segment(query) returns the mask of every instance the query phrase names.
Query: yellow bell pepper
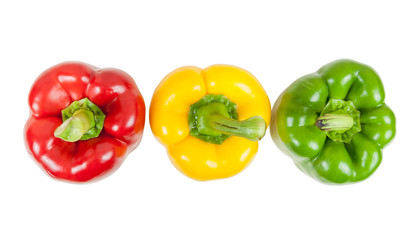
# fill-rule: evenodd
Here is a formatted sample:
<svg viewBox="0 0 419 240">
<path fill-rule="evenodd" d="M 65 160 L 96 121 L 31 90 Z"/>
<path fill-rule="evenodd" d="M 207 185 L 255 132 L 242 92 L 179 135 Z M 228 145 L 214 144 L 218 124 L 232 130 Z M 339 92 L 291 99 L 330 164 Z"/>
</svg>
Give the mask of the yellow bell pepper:
<svg viewBox="0 0 419 240">
<path fill-rule="evenodd" d="M 178 170 L 190 178 L 203 181 L 230 177 L 240 172 L 249 164 L 256 154 L 258 147 L 257 141 L 263 137 L 270 120 L 271 109 L 269 99 L 260 83 L 252 74 L 243 69 L 234 66 L 224 65 L 214 65 L 204 69 L 193 67 L 181 67 L 167 75 L 156 88 L 150 106 L 150 124 L 153 133 L 160 143 L 164 145 L 171 161 Z"/>
</svg>

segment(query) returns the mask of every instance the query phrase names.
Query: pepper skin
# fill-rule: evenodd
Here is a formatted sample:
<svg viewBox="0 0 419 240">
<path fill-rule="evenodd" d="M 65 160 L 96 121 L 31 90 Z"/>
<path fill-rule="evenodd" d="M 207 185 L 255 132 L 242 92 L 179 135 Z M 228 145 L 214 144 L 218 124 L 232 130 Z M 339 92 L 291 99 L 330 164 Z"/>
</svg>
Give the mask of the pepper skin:
<svg viewBox="0 0 419 240">
<path fill-rule="evenodd" d="M 382 83 L 376 72 L 368 66 L 351 60 L 337 60 L 322 67 L 316 72 L 302 77 L 294 82 L 280 95 L 273 108 L 272 115 L 271 135 L 278 147 L 292 158 L 297 166 L 308 175 L 322 182 L 332 184 L 351 183 L 361 181 L 369 177 L 377 168 L 380 164 L 382 159 L 382 149 L 395 137 L 395 116 L 392 111 L 384 102 L 385 95 Z"/>
<path fill-rule="evenodd" d="M 240 172 L 249 164 L 256 154 L 258 147 L 257 141 L 264 135 L 270 120 L 270 102 L 263 88 L 254 76 L 240 68 L 227 65 L 214 65 L 204 69 L 193 67 L 182 67 L 172 72 L 165 77 L 155 90 L 150 107 L 150 123 L 152 131 L 159 142 L 166 147 L 167 152 L 171 161 L 180 172 L 193 179 L 203 181 L 230 177 Z M 197 132 L 205 133 L 199 137 L 191 136 L 190 128 L 196 123 L 187 122 L 189 115 L 189 121 L 202 117 L 191 117 L 192 110 L 196 107 L 198 116 L 208 117 L 206 123 L 216 123 L 221 117 L 224 124 L 217 124 L 221 128 L 225 125 L 229 128 L 237 130 L 240 132 L 224 135 L 205 126 Z M 237 110 L 237 121 L 231 116 L 226 118 L 216 114 L 211 113 L 225 107 L 218 102 L 205 109 L 194 106 L 201 100 L 205 101 L 225 101 L 236 104 L 236 108 L 231 106 L 230 110 Z M 216 140 L 201 140 L 207 137 L 207 133 L 215 136 Z M 251 126 L 255 129 L 247 131 Z M 198 123 L 196 128 L 200 128 Z"/>
<path fill-rule="evenodd" d="M 85 182 L 99 179 L 116 170 L 122 163 L 127 154 L 136 148 L 142 137 L 145 120 L 145 106 L 143 98 L 134 81 L 129 75 L 120 70 L 112 68 L 100 69 L 82 62 L 65 62 L 50 68 L 41 74 L 34 83 L 29 95 L 29 104 L 31 113 L 24 130 L 26 148 L 30 154 L 47 173 L 54 178 L 74 182 Z M 65 109 L 69 111 L 82 110 L 80 116 L 76 116 L 76 112 L 63 123 L 64 113 Z M 102 112 L 107 116 L 103 119 L 97 116 L 96 112 Z M 95 110 L 89 111 L 86 104 L 90 104 Z M 96 131 L 95 127 L 103 125 L 103 129 Z M 94 122 L 98 119 L 103 122 Z M 84 132 L 80 133 L 81 126 Z M 74 134 L 78 135 L 74 140 Z M 93 131 L 92 135 L 88 136 Z"/>
</svg>

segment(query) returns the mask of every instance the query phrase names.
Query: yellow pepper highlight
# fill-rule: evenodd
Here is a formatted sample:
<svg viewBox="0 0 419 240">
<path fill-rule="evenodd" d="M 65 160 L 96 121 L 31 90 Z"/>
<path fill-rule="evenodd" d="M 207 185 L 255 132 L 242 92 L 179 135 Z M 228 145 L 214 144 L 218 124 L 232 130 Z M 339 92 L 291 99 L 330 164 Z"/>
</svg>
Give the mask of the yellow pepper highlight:
<svg viewBox="0 0 419 240">
<path fill-rule="evenodd" d="M 256 116 L 262 117 L 266 124 L 266 129 L 269 124 L 271 111 L 269 99 L 260 83 L 252 74 L 243 69 L 228 65 L 213 65 L 205 69 L 194 67 L 181 67 L 167 75 L 156 88 L 150 106 L 150 124 L 153 133 L 160 143 L 166 147 L 170 160 L 178 170 L 190 178 L 203 181 L 230 177 L 242 171 L 253 159 L 258 149 L 258 142 L 248 140 L 242 137 L 230 136 L 221 144 L 208 143 L 189 134 L 188 117 L 190 106 L 209 94 L 221 94 L 237 105 L 237 114 L 240 121 Z"/>
</svg>

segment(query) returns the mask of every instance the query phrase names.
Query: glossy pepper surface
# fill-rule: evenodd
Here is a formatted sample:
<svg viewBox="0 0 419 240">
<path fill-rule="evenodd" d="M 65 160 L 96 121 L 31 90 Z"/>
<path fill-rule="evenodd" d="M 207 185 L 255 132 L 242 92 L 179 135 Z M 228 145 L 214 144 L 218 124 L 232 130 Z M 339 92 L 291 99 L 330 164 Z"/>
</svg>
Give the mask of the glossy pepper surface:
<svg viewBox="0 0 419 240">
<path fill-rule="evenodd" d="M 145 106 L 143 98 L 134 81 L 129 75 L 120 70 L 112 68 L 100 69 L 82 62 L 65 62 L 52 67 L 41 74 L 34 83 L 29 94 L 29 103 L 31 114 L 25 126 L 25 142 L 28 151 L 40 166 L 51 176 L 58 179 L 76 182 L 85 182 L 105 176 L 118 168 L 128 153 L 138 145 L 142 136 L 145 119 Z"/>
<path fill-rule="evenodd" d="M 282 93 L 274 105 L 272 115 L 271 136 L 279 148 L 293 159 L 295 163 L 303 172 L 316 179 L 326 183 L 348 183 L 361 181 L 369 177 L 377 168 L 380 164 L 382 159 L 382 149 L 395 137 L 395 116 L 392 111 L 384 102 L 385 95 L 382 83 L 377 73 L 369 66 L 350 60 L 337 60 L 322 67 L 316 72 L 299 78 Z"/>
<path fill-rule="evenodd" d="M 254 76 L 241 68 L 227 65 L 214 65 L 204 69 L 193 67 L 182 67 L 172 72 L 163 79 L 154 92 L 150 107 L 150 122 L 151 128 L 158 141 L 167 148 L 167 152 L 174 166 L 185 175 L 196 180 L 210 180 L 230 177 L 242 171 L 252 160 L 258 150 L 258 142 L 264 135 L 270 120 L 270 102 L 263 88 Z"/>
</svg>

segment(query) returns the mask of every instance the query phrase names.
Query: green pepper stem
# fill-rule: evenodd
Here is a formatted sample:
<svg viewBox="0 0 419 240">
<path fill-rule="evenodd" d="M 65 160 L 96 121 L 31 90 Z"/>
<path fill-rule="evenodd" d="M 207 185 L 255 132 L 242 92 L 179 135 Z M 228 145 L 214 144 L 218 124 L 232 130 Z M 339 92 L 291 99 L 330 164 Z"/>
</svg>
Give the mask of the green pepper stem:
<svg viewBox="0 0 419 240">
<path fill-rule="evenodd" d="M 342 133 L 350 129 L 351 129 L 354 124 L 354 120 L 352 116 L 340 109 L 339 110 L 329 113 L 323 115 L 316 119 L 316 125 L 320 130 L 328 132 L 329 131 L 335 131 L 339 133 Z"/>
<path fill-rule="evenodd" d="M 212 116 L 208 116 L 208 127 L 227 135 L 233 136 L 237 136 L 245 138 L 252 141 L 260 141 L 265 134 L 266 130 L 266 124 L 263 118 L 259 116 L 255 116 L 245 120 L 241 121 L 233 119 L 217 114 Z"/>
<path fill-rule="evenodd" d="M 54 136 L 62 139 L 69 142 L 75 142 L 81 139 L 84 134 L 90 129 L 95 126 L 95 120 L 94 115 L 91 110 L 84 109 L 80 109 L 75 111 L 73 115 L 62 123 L 54 132 Z"/>
</svg>

